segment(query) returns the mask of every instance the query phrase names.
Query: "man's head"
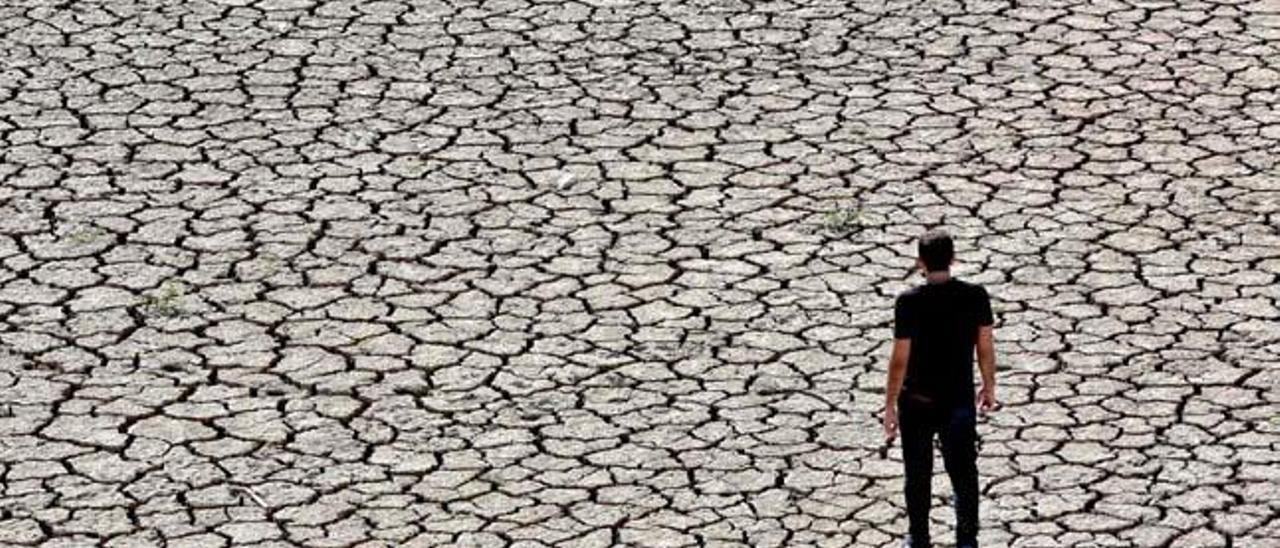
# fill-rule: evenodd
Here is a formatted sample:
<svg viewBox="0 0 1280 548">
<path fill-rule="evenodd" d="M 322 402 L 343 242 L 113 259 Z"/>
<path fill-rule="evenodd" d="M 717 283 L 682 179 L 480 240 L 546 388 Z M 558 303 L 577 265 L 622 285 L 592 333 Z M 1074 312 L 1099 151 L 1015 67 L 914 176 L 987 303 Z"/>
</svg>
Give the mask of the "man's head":
<svg viewBox="0 0 1280 548">
<path fill-rule="evenodd" d="M 918 243 L 918 251 L 917 266 L 928 272 L 949 270 L 954 258 L 954 249 L 953 242 L 948 232 L 940 228 L 936 228 L 928 231 L 921 236 Z"/>
</svg>

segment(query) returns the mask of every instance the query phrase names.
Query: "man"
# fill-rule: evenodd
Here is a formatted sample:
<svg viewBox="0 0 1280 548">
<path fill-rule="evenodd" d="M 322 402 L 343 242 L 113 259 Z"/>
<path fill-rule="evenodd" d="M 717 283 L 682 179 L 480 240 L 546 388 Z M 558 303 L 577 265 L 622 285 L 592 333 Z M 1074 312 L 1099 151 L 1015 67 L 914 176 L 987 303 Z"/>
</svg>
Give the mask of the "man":
<svg viewBox="0 0 1280 548">
<path fill-rule="evenodd" d="M 978 502 L 975 407 L 984 413 L 996 408 L 994 368 L 993 318 L 989 296 L 984 287 L 950 276 L 950 265 L 954 263 L 954 245 L 948 233 L 940 228 L 926 232 L 919 240 L 916 267 L 923 271 L 926 282 L 900 293 L 895 301 L 894 338 L 887 383 L 884 416 L 885 443 L 891 443 L 900 427 L 902 432 L 902 450 L 905 473 L 905 496 L 909 525 L 905 546 L 909 548 L 929 547 L 929 520 L 933 458 L 933 434 L 937 433 L 946 470 L 954 492 L 957 548 L 977 548 Z M 982 387 L 973 396 L 973 357 L 975 345 L 982 379 Z"/>
</svg>

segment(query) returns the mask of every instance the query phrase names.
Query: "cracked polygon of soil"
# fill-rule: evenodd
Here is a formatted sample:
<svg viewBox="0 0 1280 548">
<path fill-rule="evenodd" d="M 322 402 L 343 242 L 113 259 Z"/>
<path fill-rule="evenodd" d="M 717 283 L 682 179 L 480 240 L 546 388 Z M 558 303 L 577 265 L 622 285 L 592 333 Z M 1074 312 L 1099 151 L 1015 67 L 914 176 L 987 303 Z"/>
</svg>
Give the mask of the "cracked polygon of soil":
<svg viewBox="0 0 1280 548">
<path fill-rule="evenodd" d="M 859 3 L 310 1 L 181 2 L 97 0 L 71 3 L 13 2 L 0 8 L 0 541 L 2 546 L 896 546 L 905 530 L 900 451 L 877 455 L 893 295 L 922 280 L 909 274 L 917 234 L 942 222 L 958 239 L 956 275 L 985 285 L 995 300 L 1000 410 L 980 421 L 981 544 L 989 546 L 1264 547 L 1280 539 L 1280 424 L 1277 420 L 1280 295 L 1280 9 L 1272 2 L 913 2 Z M 951 542 L 950 484 L 936 463 L 931 528 L 938 543 Z"/>
</svg>

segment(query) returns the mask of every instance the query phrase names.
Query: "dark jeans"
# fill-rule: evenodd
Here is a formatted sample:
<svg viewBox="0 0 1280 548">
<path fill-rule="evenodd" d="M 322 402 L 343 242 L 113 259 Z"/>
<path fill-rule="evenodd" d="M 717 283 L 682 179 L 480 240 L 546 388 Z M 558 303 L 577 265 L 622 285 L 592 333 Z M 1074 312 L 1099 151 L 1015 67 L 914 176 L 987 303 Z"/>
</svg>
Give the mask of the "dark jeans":
<svg viewBox="0 0 1280 548">
<path fill-rule="evenodd" d="M 977 546 L 978 512 L 978 492 L 976 458 L 976 411 L 972 400 L 952 405 L 942 404 L 913 395 L 903 393 L 898 399 L 898 416 L 905 472 L 905 494 L 912 548 L 929 547 L 929 518 L 931 499 L 931 480 L 933 472 L 933 434 L 938 433 L 945 469 L 949 476 L 954 493 L 954 507 L 956 518 L 956 543 L 958 547 Z"/>
</svg>

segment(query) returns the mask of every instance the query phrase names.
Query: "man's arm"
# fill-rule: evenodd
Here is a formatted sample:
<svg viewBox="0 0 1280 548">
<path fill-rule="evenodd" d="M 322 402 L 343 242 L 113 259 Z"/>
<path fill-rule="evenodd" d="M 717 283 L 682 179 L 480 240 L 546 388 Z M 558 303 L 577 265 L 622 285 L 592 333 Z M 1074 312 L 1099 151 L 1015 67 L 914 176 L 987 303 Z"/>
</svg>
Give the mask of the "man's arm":
<svg viewBox="0 0 1280 548">
<path fill-rule="evenodd" d="M 911 338 L 894 338 L 889 365 L 887 384 L 885 392 L 885 407 L 890 409 L 894 407 L 902 386 L 909 357 Z"/>
<path fill-rule="evenodd" d="M 993 338 L 993 325 L 984 325 L 978 327 L 977 350 L 977 355 L 983 386 L 995 387 L 995 354 Z"/>
<path fill-rule="evenodd" d="M 885 458 L 888 447 L 897 435 L 898 425 L 896 401 L 902 385 L 909 355 L 911 339 L 907 337 L 895 337 L 893 344 L 890 360 L 887 384 L 885 392 L 886 398 L 883 413 L 883 424 L 886 444 L 881 446 L 880 453 L 881 458 Z"/>
<path fill-rule="evenodd" d="M 995 354 L 993 336 L 994 314 L 993 316 L 989 295 L 985 289 L 981 289 L 979 293 L 978 308 L 978 330 L 976 344 L 978 363 L 982 380 L 982 385 L 976 397 L 975 405 L 983 412 L 994 408 L 999 405 L 995 397 Z"/>
<path fill-rule="evenodd" d="M 893 410 L 904 379 L 910 351 L 911 338 L 914 333 L 914 316 L 906 298 L 900 295 L 895 301 L 894 311 L 893 342 L 888 371 L 885 395 L 885 408 Z"/>
<path fill-rule="evenodd" d="M 888 446 L 897 435 L 898 426 L 896 400 L 903 383 L 910 350 L 911 338 L 914 332 L 914 319 L 908 300 L 900 294 L 895 301 L 894 310 L 893 342 L 885 393 L 886 398 L 883 415 L 883 424 L 886 442 L 881 448 L 881 458 L 885 456 Z"/>
</svg>

